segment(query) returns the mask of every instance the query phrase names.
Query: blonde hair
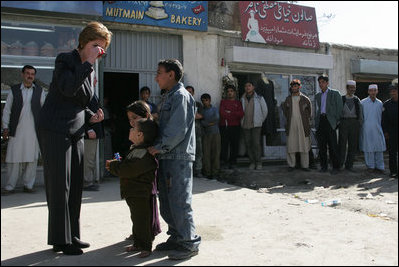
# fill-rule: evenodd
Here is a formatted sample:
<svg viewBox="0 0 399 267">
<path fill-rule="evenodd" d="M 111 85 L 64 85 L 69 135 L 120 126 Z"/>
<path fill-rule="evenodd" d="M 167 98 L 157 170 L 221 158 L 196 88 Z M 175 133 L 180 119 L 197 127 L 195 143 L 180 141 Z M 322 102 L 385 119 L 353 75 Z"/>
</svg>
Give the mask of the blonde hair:
<svg viewBox="0 0 399 267">
<path fill-rule="evenodd" d="M 99 22 L 93 21 L 87 24 L 87 25 L 82 31 L 79 35 L 79 44 L 78 48 L 81 49 L 89 42 L 94 40 L 101 39 L 106 41 L 106 43 L 104 49 L 107 49 L 111 41 L 112 36 L 112 32 L 110 32 L 106 26 Z"/>
</svg>

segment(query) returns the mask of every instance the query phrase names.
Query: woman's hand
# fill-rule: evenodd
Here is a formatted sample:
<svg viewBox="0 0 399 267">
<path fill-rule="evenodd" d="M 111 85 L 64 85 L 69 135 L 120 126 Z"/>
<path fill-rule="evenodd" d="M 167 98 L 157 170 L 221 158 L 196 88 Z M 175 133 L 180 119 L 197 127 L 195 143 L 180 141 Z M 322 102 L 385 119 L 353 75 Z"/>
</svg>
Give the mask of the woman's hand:
<svg viewBox="0 0 399 267">
<path fill-rule="evenodd" d="M 97 114 L 95 114 L 90 118 L 89 122 L 93 124 L 96 123 L 100 122 L 104 120 L 104 113 L 102 109 L 100 108 L 99 108 L 96 113 Z"/>
</svg>

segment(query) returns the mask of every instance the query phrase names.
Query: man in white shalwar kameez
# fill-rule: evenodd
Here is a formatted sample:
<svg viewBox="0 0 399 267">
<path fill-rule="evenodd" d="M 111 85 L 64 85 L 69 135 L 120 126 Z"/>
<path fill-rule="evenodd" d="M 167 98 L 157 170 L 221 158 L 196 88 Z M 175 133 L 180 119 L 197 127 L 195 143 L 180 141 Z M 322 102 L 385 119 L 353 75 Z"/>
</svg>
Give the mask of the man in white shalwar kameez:
<svg viewBox="0 0 399 267">
<path fill-rule="evenodd" d="M 369 172 L 384 173 L 384 164 L 383 153 L 386 149 L 386 145 L 381 123 L 383 108 L 383 102 L 376 98 L 378 91 L 378 86 L 375 84 L 370 84 L 368 91 L 369 97 L 365 98 L 361 102 L 363 109 L 363 125 L 361 135 L 361 140 L 360 145 L 365 157 L 365 162 Z"/>
<path fill-rule="evenodd" d="M 5 107 L 4 107 L 2 120 L 3 126 L 3 137 L 8 140 L 7 152 L 5 161 L 7 164 L 7 182 L 2 194 L 6 195 L 14 192 L 15 187 L 19 178 L 23 176 L 24 192 L 34 192 L 33 188 L 36 177 L 37 162 L 39 155 L 39 146 L 35 126 L 35 121 L 37 121 L 39 111 L 44 102 L 46 95 L 45 91 L 38 85 L 33 83 L 37 71 L 34 67 L 27 65 L 22 70 L 22 75 L 23 83 L 12 86 L 11 91 L 8 95 Z"/>
</svg>

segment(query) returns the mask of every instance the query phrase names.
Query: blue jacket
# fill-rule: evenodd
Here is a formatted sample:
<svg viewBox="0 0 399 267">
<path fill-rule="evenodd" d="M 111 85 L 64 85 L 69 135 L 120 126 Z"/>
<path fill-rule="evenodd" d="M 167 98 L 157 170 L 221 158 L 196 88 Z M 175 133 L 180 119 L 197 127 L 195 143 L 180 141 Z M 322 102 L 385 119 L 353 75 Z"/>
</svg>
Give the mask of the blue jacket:
<svg viewBox="0 0 399 267">
<path fill-rule="evenodd" d="M 159 123 L 160 135 L 155 143 L 154 148 L 160 151 L 158 158 L 164 159 L 195 161 L 195 143 L 195 100 L 185 88 L 183 84 L 179 82 L 167 93 L 166 98 L 161 108 Z"/>
</svg>

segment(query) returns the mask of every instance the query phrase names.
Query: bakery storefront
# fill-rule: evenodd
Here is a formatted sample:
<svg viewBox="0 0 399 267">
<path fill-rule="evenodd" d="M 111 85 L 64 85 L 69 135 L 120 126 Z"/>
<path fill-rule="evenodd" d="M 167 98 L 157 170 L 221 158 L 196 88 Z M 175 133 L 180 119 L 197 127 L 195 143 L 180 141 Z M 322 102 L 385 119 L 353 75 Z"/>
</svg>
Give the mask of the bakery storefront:
<svg viewBox="0 0 399 267">
<path fill-rule="evenodd" d="M 1 1 L 1 109 L 3 110 L 8 95 L 10 91 L 11 86 L 22 82 L 21 74 L 21 70 L 24 65 L 33 65 L 37 70 L 35 82 L 40 85 L 46 90 L 48 90 L 52 77 L 56 55 L 62 52 L 71 51 L 77 47 L 79 33 L 86 23 L 91 20 L 98 20 L 102 15 L 102 1 L 55 2 L 51 1 Z M 2 173 L 5 168 L 4 162 L 6 151 L 6 143 L 2 141 L 1 150 L 1 159 Z M 41 172 L 41 162 L 40 158 L 38 163 L 39 167 L 37 171 Z M 3 175 L 2 184 L 7 175 Z M 41 179 L 39 173 L 37 180 Z"/>
</svg>

